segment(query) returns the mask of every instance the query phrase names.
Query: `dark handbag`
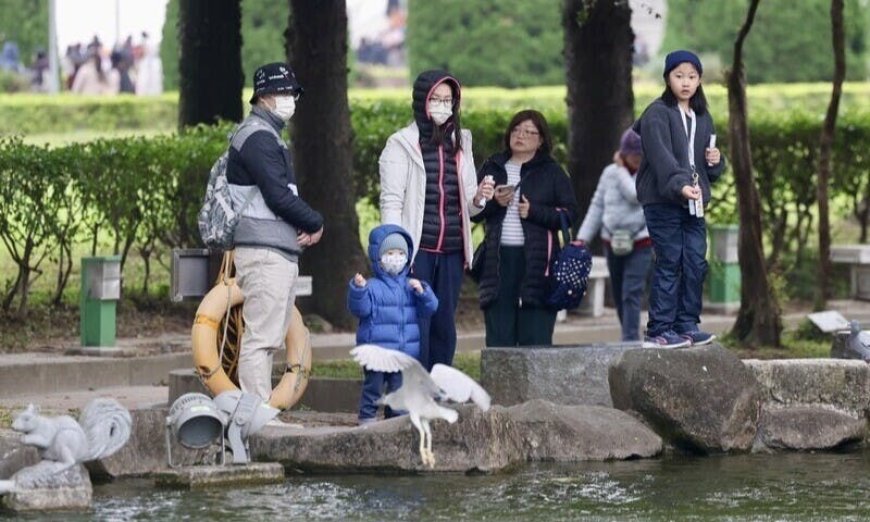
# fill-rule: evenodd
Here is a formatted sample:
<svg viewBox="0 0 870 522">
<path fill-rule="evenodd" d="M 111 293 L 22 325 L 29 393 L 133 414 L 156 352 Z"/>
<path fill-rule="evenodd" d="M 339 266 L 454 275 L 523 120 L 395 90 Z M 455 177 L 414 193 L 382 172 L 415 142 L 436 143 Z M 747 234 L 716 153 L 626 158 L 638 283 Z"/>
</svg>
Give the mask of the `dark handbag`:
<svg viewBox="0 0 870 522">
<path fill-rule="evenodd" d="M 592 264 L 592 258 L 587 248 L 579 241 L 572 242 L 567 214 L 559 210 L 564 245 L 558 256 L 554 260 L 549 270 L 549 276 L 550 290 L 547 305 L 556 310 L 570 310 L 578 307 L 581 303 L 587 289 L 588 279 Z"/>
</svg>

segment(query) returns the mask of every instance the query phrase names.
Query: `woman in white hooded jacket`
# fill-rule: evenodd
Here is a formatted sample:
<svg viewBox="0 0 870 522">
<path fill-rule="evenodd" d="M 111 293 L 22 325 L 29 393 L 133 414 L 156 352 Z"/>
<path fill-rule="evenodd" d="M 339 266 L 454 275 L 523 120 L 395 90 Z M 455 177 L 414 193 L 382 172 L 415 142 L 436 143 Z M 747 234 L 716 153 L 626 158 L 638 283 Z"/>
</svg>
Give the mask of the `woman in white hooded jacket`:
<svg viewBox="0 0 870 522">
<path fill-rule="evenodd" d="M 430 284 L 439 300 L 439 310 L 427 321 L 421 321 L 421 363 L 429 370 L 435 363 L 452 364 L 456 344 L 455 313 L 465 268 L 471 265 L 472 252 L 470 216 L 479 213 L 493 194 L 493 183 L 488 180 L 477 183 L 470 131 L 461 129 L 459 105 L 461 91 L 459 82 L 445 71 L 431 70 L 420 74 L 414 84 L 412 98 L 414 122 L 390 136 L 379 160 L 381 192 L 379 197 L 382 224 L 396 224 L 404 228 L 414 240 L 413 276 Z"/>
</svg>

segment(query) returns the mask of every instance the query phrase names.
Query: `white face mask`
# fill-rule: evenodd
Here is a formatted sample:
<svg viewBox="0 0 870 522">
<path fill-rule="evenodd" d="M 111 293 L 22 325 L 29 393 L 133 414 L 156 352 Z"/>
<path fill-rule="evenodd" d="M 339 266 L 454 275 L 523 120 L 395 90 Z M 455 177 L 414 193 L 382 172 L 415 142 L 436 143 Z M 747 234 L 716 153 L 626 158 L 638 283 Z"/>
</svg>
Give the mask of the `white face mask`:
<svg viewBox="0 0 870 522">
<path fill-rule="evenodd" d="M 275 108 L 272 110 L 273 114 L 285 122 L 289 121 L 295 113 L 295 98 L 292 96 L 274 96 Z"/>
<path fill-rule="evenodd" d="M 385 253 L 380 259 L 381 265 L 385 272 L 391 275 L 398 275 L 406 267 L 408 260 L 407 255 L 402 252 L 397 253 Z"/>
<path fill-rule="evenodd" d="M 438 102 L 428 102 L 428 110 L 432 120 L 437 125 L 443 125 L 452 115 L 452 106 L 450 103 Z"/>
</svg>

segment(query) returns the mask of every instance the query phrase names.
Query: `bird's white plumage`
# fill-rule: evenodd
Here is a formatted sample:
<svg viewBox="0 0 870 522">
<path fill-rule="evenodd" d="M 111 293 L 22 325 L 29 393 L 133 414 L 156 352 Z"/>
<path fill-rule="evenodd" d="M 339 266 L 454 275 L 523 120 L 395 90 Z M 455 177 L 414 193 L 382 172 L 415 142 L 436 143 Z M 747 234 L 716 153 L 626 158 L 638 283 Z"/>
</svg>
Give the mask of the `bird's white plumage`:
<svg viewBox="0 0 870 522">
<path fill-rule="evenodd" d="M 424 464 L 434 466 L 434 455 L 431 448 L 431 432 L 428 421 L 440 418 L 452 423 L 458 419 L 458 414 L 455 410 L 441 406 L 435 399 L 448 399 L 458 402 L 465 402 L 470 399 L 484 411 L 489 409 L 491 402 L 490 395 L 471 378 L 459 370 L 445 365 L 437 364 L 433 367 L 432 373 L 427 373 L 421 364 L 414 358 L 402 352 L 368 344 L 355 347 L 350 352 L 354 360 L 370 371 L 391 372 L 402 371 L 402 384 L 399 389 L 384 396 L 382 402 L 394 410 L 407 411 L 411 421 L 420 434 L 420 453 Z"/>
<path fill-rule="evenodd" d="M 432 380 L 443 390 L 448 399 L 458 402 L 465 402 L 471 399 L 483 412 L 488 411 L 491 401 L 489 394 L 475 381 L 461 371 L 449 366 L 441 364 L 434 364 L 431 374 Z"/>
<path fill-rule="evenodd" d="M 420 364 L 416 359 L 402 352 L 395 350 L 388 350 L 375 345 L 365 344 L 353 348 L 350 353 L 355 361 L 365 368 L 374 371 L 393 373 L 402 371 L 415 364 L 419 366 Z"/>
</svg>

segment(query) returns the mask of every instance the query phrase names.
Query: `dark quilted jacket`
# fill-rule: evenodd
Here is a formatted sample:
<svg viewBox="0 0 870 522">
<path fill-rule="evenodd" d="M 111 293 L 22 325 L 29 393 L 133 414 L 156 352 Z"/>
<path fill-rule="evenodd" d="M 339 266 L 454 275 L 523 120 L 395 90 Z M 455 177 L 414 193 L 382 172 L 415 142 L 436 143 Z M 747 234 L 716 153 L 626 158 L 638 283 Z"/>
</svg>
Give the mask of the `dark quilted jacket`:
<svg viewBox="0 0 870 522">
<path fill-rule="evenodd" d="M 579 210 L 569 177 L 550 155 L 539 152 L 533 159 L 522 165 L 520 193 L 530 201 L 530 216 L 522 221 L 525 242 L 526 272 L 521 285 L 520 294 L 522 302 L 544 307 L 548 289 L 547 278 L 550 264 L 560 251 L 559 240 L 561 224 L 558 208 L 566 211 L 572 224 L 577 221 Z M 497 296 L 498 289 L 499 249 L 502 224 L 507 210 L 491 199 L 483 211 L 472 218 L 476 222 L 484 221 L 486 252 L 484 266 L 479 285 L 479 300 L 481 308 L 487 308 Z M 487 175 L 493 175 L 496 186 L 508 183 L 504 166 L 510 157 L 509 152 L 503 152 L 488 158 L 478 173 L 479 183 Z"/>
</svg>

